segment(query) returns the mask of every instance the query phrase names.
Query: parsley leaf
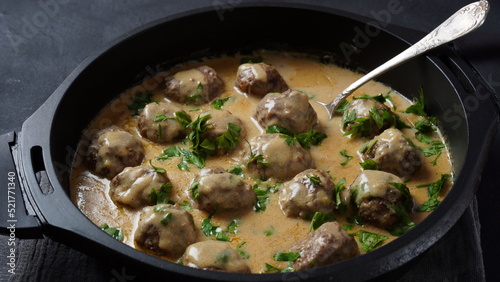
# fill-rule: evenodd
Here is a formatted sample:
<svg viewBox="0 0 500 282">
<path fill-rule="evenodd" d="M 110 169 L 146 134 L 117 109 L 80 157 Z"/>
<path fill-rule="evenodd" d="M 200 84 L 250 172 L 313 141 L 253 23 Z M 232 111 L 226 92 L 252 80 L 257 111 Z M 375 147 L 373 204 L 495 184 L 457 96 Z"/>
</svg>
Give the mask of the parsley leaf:
<svg viewBox="0 0 500 282">
<path fill-rule="evenodd" d="M 369 252 L 373 250 L 384 243 L 384 241 L 389 238 L 386 236 L 373 233 L 362 230 L 360 230 L 354 235 L 357 235 L 362 246 L 362 250 Z"/>
<path fill-rule="evenodd" d="M 417 208 L 417 211 L 422 212 L 427 212 L 432 211 L 439 205 L 440 201 L 437 199 L 442 188 L 447 179 L 451 177 L 451 175 L 447 174 L 442 174 L 439 180 L 435 182 L 427 184 L 418 185 L 417 187 L 419 188 L 424 187 L 429 187 L 428 189 L 428 193 L 429 199 L 423 204 Z"/>
<path fill-rule="evenodd" d="M 284 252 L 278 251 L 273 257 L 274 260 L 279 261 L 294 261 L 300 257 L 300 253 L 298 252 Z"/>
<path fill-rule="evenodd" d="M 405 113 L 412 113 L 421 116 L 427 116 L 424 109 L 425 104 L 425 100 L 423 90 L 423 88 L 420 88 L 419 93 L 419 99 L 416 99 L 413 105 L 409 106 L 404 112 Z"/>
<path fill-rule="evenodd" d="M 112 228 L 107 224 L 103 224 L 98 227 L 100 228 L 105 232 L 111 236 L 119 241 L 123 241 L 124 239 L 124 235 L 122 230 L 117 228 Z"/>
<path fill-rule="evenodd" d="M 152 93 L 147 91 L 143 91 L 135 94 L 132 102 L 128 107 L 129 110 L 133 110 L 134 111 L 134 115 L 139 115 L 144 107 L 148 104 L 154 101 L 152 99 L 153 94 Z"/>
<path fill-rule="evenodd" d="M 343 162 L 339 164 L 342 166 L 346 166 L 349 161 L 354 157 L 349 155 L 348 155 L 346 150 L 344 149 L 343 148 L 340 152 L 340 156 L 341 155 L 347 159 Z"/>
<path fill-rule="evenodd" d="M 378 164 L 372 159 L 366 159 L 364 162 L 360 163 L 361 167 L 365 170 L 378 170 Z"/>
<path fill-rule="evenodd" d="M 168 182 L 161 185 L 160 190 L 156 191 L 155 187 L 151 188 L 150 199 L 151 203 L 153 203 L 153 205 L 162 204 L 168 204 L 168 203 L 170 199 L 170 194 L 173 187 L 172 183 Z"/>
<path fill-rule="evenodd" d="M 315 212 L 314 216 L 312 218 L 310 225 L 309 232 L 310 232 L 317 229 L 318 228 L 323 224 L 326 222 L 333 221 L 335 221 L 335 217 L 334 217 L 333 213 L 329 213 L 325 214 L 322 212 Z"/>
<path fill-rule="evenodd" d="M 211 103 L 213 104 L 211 104 L 214 109 L 221 110 L 223 107 L 225 103 L 226 102 L 231 98 L 229 97 L 224 97 L 226 98 L 221 98 L 216 100 Z"/>
</svg>

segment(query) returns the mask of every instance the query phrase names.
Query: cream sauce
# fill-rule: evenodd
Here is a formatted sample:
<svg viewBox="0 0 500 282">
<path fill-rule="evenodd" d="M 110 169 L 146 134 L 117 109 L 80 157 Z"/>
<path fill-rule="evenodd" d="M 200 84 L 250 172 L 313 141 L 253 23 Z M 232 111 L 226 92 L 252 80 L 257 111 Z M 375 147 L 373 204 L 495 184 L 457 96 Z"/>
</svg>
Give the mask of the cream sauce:
<svg viewBox="0 0 500 282">
<path fill-rule="evenodd" d="M 305 91 L 311 98 L 311 104 L 317 113 L 321 128 L 328 136 L 320 146 L 312 146 L 310 151 L 317 169 L 328 171 L 337 181 L 342 178 L 346 178 L 346 186 L 350 185 L 361 171 L 358 149 L 368 140 L 343 136 L 341 129 L 341 116 L 336 116 L 330 120 L 325 109 L 315 101 L 328 102 L 348 85 L 359 78 L 361 74 L 330 64 L 323 64 L 318 61 L 298 56 L 262 51 L 255 55 L 263 57 L 265 62 L 277 68 L 291 89 Z M 152 92 L 154 101 L 173 103 L 188 112 L 194 120 L 204 110 L 211 109 L 211 105 L 193 106 L 182 105 L 166 99 L 158 85 L 164 77 L 177 71 L 189 69 L 201 65 L 207 65 L 215 69 L 225 83 L 225 89 L 219 98 L 231 97 L 222 108 L 240 117 L 246 132 L 247 140 L 263 132 L 251 117 L 260 98 L 241 93 L 233 87 L 241 56 L 213 58 L 202 62 L 191 62 L 163 73 L 121 94 L 102 111 L 90 125 L 85 135 L 114 124 L 139 137 L 138 116 L 132 116 L 128 106 L 132 100 L 132 95 L 147 89 Z M 235 248 L 245 242 L 241 249 L 249 254 L 247 262 L 252 272 L 259 273 L 265 271 L 265 263 L 284 269 L 288 263 L 273 261 L 273 255 L 278 251 L 287 251 L 293 243 L 305 237 L 309 232 L 310 221 L 285 217 L 278 204 L 278 193 L 270 193 L 267 209 L 263 212 L 252 211 L 217 214 L 212 218 L 211 223 L 225 229 L 233 219 L 238 219 L 237 234 L 229 234 L 231 238 L 230 244 Z M 98 226 L 105 223 L 112 227 L 122 228 L 125 236 L 124 243 L 135 248 L 133 235 L 137 226 L 139 211 L 116 206 L 109 197 L 109 180 L 96 176 L 81 162 L 75 162 L 71 177 L 71 195 L 74 202 L 83 213 Z M 190 203 L 193 207 L 192 213 L 198 233 L 198 240 L 214 239 L 205 237 L 201 231 L 201 222 L 210 215 L 206 212 L 196 209 L 189 195 L 188 188 L 199 170 L 194 166 L 190 166 L 191 171 L 182 171 L 177 168 L 178 158 L 161 161 L 155 160 L 164 150 L 174 144 L 159 145 L 141 137 L 146 153 L 143 163 L 147 165 L 151 159 L 153 165 L 165 169 L 173 185 L 171 200 L 177 203 Z M 428 199 L 427 188 L 416 188 L 417 185 L 437 181 L 443 173 L 452 174 L 452 166 L 448 152 L 444 150 L 436 165 L 431 164 L 435 157 L 425 158 L 419 171 L 406 183 L 417 206 L 422 204 Z M 402 113 L 410 104 L 408 100 L 383 84 L 371 81 L 358 89 L 353 95 L 358 96 L 364 94 L 373 95 L 390 93 L 398 114 L 405 123 L 412 125 L 420 119 L 413 115 Z M 220 166 L 227 170 L 238 164 L 242 156 L 241 152 L 236 151 L 228 155 L 208 158 L 205 167 Z M 387 243 L 394 239 L 387 231 L 366 226 L 355 226 L 350 232 L 355 232 L 360 229 L 388 236 Z M 414 136 L 414 129 L 402 129 L 403 133 L 415 144 L 423 146 Z M 413 220 L 418 223 L 429 214 L 415 211 L 412 215 Z M 346 160 L 339 152 L 343 149 L 354 158 L 344 166 L 339 165 Z M 346 223 L 344 216 L 338 214 L 337 219 L 341 225 Z M 451 186 L 449 183 L 442 191 L 440 200 Z M 83 147 L 77 153 L 80 157 L 85 155 Z M 237 150 L 242 149 L 247 145 L 243 140 Z M 432 137 L 436 139 L 442 138 L 438 132 Z M 179 258 L 164 258 L 175 261 Z"/>
</svg>

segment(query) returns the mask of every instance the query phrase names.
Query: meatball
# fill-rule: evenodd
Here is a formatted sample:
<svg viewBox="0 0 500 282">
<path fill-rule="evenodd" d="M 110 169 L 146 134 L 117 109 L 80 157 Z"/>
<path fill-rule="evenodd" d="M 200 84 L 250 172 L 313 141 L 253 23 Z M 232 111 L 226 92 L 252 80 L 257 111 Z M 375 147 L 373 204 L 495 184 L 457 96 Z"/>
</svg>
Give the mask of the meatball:
<svg viewBox="0 0 500 282">
<path fill-rule="evenodd" d="M 244 182 L 242 178 L 238 176 L 225 171 L 222 167 L 203 168 L 193 182 L 192 188 L 197 190 L 195 198 L 199 208 L 210 213 L 232 211 L 250 208 L 255 204 L 256 196 L 250 185 Z"/>
<path fill-rule="evenodd" d="M 164 92 L 167 97 L 180 103 L 184 103 L 194 105 L 200 105 L 208 102 L 219 96 L 224 89 L 224 83 L 220 77 L 217 74 L 215 70 L 207 66 L 200 66 L 200 67 L 178 72 L 170 76 L 165 79 L 165 87 Z"/>
<path fill-rule="evenodd" d="M 279 192 L 279 203 L 282 210 L 287 217 L 295 217 L 306 218 L 312 215 L 316 212 L 328 213 L 333 212 L 334 204 L 334 184 L 330 175 L 326 172 L 314 169 L 308 169 L 298 174 L 291 180 L 283 184 L 283 185 Z"/>
<path fill-rule="evenodd" d="M 300 257 L 292 263 L 294 270 L 301 270 L 309 268 L 317 267 L 335 263 L 349 259 L 359 255 L 359 248 L 354 238 L 348 235 L 337 222 L 327 222 L 322 225 L 316 230 L 310 233 L 303 239 L 297 242 L 291 247 L 290 252 L 300 252 Z"/>
<path fill-rule="evenodd" d="M 151 103 L 146 105 L 139 118 L 138 127 L 141 135 L 145 138 L 157 143 L 172 143 L 186 136 L 186 127 L 176 119 L 177 112 L 183 112 L 182 109 L 170 103 L 160 102 L 162 103 Z"/>
<path fill-rule="evenodd" d="M 171 183 L 166 173 L 160 173 L 155 171 L 155 169 L 150 166 L 138 166 L 136 167 L 127 167 L 120 173 L 113 178 L 110 183 L 110 189 L 109 193 L 112 200 L 118 205 L 127 206 L 133 208 L 141 208 L 145 206 L 157 204 L 152 202 L 151 201 L 151 193 L 153 188 L 158 193 L 164 193 L 170 191 L 162 191 L 162 187 Z"/>
<path fill-rule="evenodd" d="M 397 205 L 405 203 L 409 199 L 395 186 L 390 183 L 398 183 L 403 184 L 403 181 L 398 177 L 387 172 L 371 170 L 366 170 L 359 174 L 349 188 L 353 196 L 353 200 L 358 207 L 361 218 L 364 223 L 368 223 L 380 228 L 389 228 L 399 223 L 399 219 L 395 211 L 390 206 Z"/>
<path fill-rule="evenodd" d="M 421 150 L 411 144 L 401 131 L 395 128 L 389 128 L 366 144 L 361 151 L 363 161 L 370 159 L 374 160 L 380 170 L 394 174 L 400 177 L 407 178 L 411 176 L 421 167 L 422 163 L 420 152 Z"/>
<path fill-rule="evenodd" d="M 141 164 L 145 154 L 145 150 L 140 139 L 124 130 L 115 126 L 113 126 L 99 131 L 93 136 L 88 149 L 86 157 L 89 168 L 99 175 L 111 179 L 119 173 L 126 167 L 133 166 L 137 166 Z"/>
<path fill-rule="evenodd" d="M 204 112 L 201 116 L 211 115 L 206 122 L 208 128 L 201 135 L 202 140 L 209 138 L 212 139 L 223 138 L 220 142 L 215 141 L 216 146 L 215 153 L 217 155 L 221 155 L 233 150 L 237 147 L 241 140 L 245 138 L 246 131 L 241 120 L 236 116 L 225 110 L 209 110 Z M 222 137 L 227 131 L 230 136 L 225 137 L 225 138 Z"/>
<path fill-rule="evenodd" d="M 275 67 L 262 63 L 247 63 L 239 66 L 235 85 L 239 90 L 250 95 L 263 96 L 271 92 L 283 92 L 289 89 L 287 84 Z"/>
<path fill-rule="evenodd" d="M 298 134 L 310 131 L 313 128 L 318 125 L 318 121 L 316 112 L 310 104 L 308 96 L 301 92 L 293 90 L 288 90 L 282 93 L 268 93 L 257 105 L 254 117 L 260 126 L 265 130 L 271 126 L 279 126 L 286 129 L 293 134 Z"/>
<path fill-rule="evenodd" d="M 145 207 L 141 212 L 137 228 L 134 236 L 135 244 L 140 247 L 154 252 L 159 255 L 174 256 L 178 256 L 182 255 L 187 247 L 196 241 L 197 235 L 192 215 L 178 206 L 172 206 L 167 204 Z"/>
<path fill-rule="evenodd" d="M 220 241 L 209 240 L 207 241 L 198 242 L 189 246 L 186 250 L 181 260 L 183 265 L 206 270 L 242 273 L 250 273 L 250 268 L 241 256 L 233 249 L 229 243 Z"/>
<path fill-rule="evenodd" d="M 343 118 L 343 129 L 346 135 L 366 137 L 371 138 L 392 126 L 396 125 L 396 117 L 389 107 L 374 99 L 369 98 L 367 99 L 355 99 L 344 113 Z"/>
<path fill-rule="evenodd" d="M 249 141 L 250 149 L 243 158 L 245 164 L 249 175 L 261 179 L 273 178 L 279 181 L 285 181 L 289 180 L 297 174 L 305 169 L 314 168 L 314 161 L 308 151 L 301 147 L 297 141 L 293 144 L 287 144 L 285 138 L 281 134 L 275 133 L 262 135 L 255 137 Z"/>
</svg>

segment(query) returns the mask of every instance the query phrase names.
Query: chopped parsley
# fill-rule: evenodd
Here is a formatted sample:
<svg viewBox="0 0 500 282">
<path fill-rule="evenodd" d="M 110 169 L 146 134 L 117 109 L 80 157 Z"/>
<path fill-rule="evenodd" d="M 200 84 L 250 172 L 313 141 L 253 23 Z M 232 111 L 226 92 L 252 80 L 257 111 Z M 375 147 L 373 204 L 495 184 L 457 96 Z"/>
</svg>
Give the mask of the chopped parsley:
<svg viewBox="0 0 500 282">
<path fill-rule="evenodd" d="M 167 226 L 173 219 L 174 218 L 173 214 L 169 212 L 169 213 L 166 214 L 160 221 L 163 226 Z"/>
<path fill-rule="evenodd" d="M 310 232 L 317 229 L 323 224 L 326 222 L 333 221 L 335 221 L 335 217 L 334 217 L 333 213 L 329 213 L 325 214 L 322 212 L 315 212 L 315 213 L 312 218 L 310 225 L 309 232 Z"/>
<path fill-rule="evenodd" d="M 366 160 L 361 163 L 360 162 L 361 167 L 365 170 L 378 170 L 378 164 L 372 159 L 366 159 Z"/>
<path fill-rule="evenodd" d="M 199 196 L 199 190 L 198 188 L 199 184 L 199 180 L 194 180 L 191 184 L 188 190 L 191 191 L 191 195 L 194 200 L 197 200 Z"/>
<path fill-rule="evenodd" d="M 257 200 L 254 209 L 257 212 L 261 212 L 266 210 L 268 201 L 269 201 L 269 194 L 272 193 L 276 193 L 279 189 L 281 187 L 282 183 L 278 183 L 275 185 L 269 185 L 268 184 L 267 189 L 263 189 L 257 184 L 253 185 L 252 187 L 256 195 Z"/>
<path fill-rule="evenodd" d="M 373 250 L 383 244 L 386 239 L 388 239 L 388 237 L 386 236 L 373 233 L 362 230 L 358 230 L 360 231 L 350 235 L 354 235 L 358 236 L 359 240 L 360 241 L 362 250 L 369 252 Z"/>
<path fill-rule="evenodd" d="M 149 160 L 149 163 L 151 166 L 155 171 L 155 172 L 160 173 L 166 173 L 166 170 L 160 167 L 157 167 L 152 164 L 152 160 Z"/>
<path fill-rule="evenodd" d="M 270 126 L 266 129 L 266 133 L 279 133 L 285 135 L 286 140 L 285 142 L 289 145 L 294 145 L 297 141 L 304 149 L 310 149 L 311 145 L 317 146 L 321 144 L 321 143 L 327 136 L 326 134 L 318 132 L 317 130 L 313 129 L 307 132 L 299 134 L 293 134 L 287 129 L 280 126 L 274 125 L 275 126 Z"/>
<path fill-rule="evenodd" d="M 153 203 L 153 205 L 162 204 L 168 204 L 170 199 L 170 194 L 173 187 L 172 183 L 168 182 L 161 185 L 160 190 L 156 191 L 155 187 L 151 188 L 150 199 L 151 203 Z"/>
<path fill-rule="evenodd" d="M 414 102 L 414 104 L 408 107 L 404 112 L 405 113 L 411 113 L 419 116 L 423 116 L 426 117 L 427 115 L 425 112 L 424 107 L 425 109 L 425 100 L 423 90 L 423 88 L 420 88 L 419 91 L 419 98 L 417 98 Z"/>
<path fill-rule="evenodd" d="M 341 191 L 345 189 L 344 183 L 345 184 L 347 179 L 343 178 L 339 180 L 339 182 L 334 186 L 335 194 L 335 205 L 337 210 L 341 213 L 342 213 L 347 209 L 347 205 L 346 204 L 342 202 L 341 193 Z"/>
<path fill-rule="evenodd" d="M 135 94 L 132 102 L 128 107 L 128 109 L 134 111 L 134 115 L 140 115 L 141 112 L 144 107 L 148 104 L 154 101 L 152 99 L 153 94 L 152 93 L 147 91 L 143 91 Z"/>
<path fill-rule="evenodd" d="M 198 82 L 196 89 L 191 92 L 187 97 L 186 100 L 186 104 L 191 105 L 198 105 L 204 102 L 203 94 L 204 92 L 203 84 L 200 82 Z"/>
<path fill-rule="evenodd" d="M 107 224 L 103 224 L 98 227 L 100 228 L 105 232 L 111 236 L 119 241 L 123 241 L 124 239 L 124 235 L 121 229 L 116 228 L 112 228 Z"/>
<path fill-rule="evenodd" d="M 274 260 L 279 261 L 293 261 L 297 260 L 300 256 L 300 253 L 298 252 L 286 252 L 278 251 L 273 257 Z"/>
<path fill-rule="evenodd" d="M 233 166 L 232 168 L 228 170 L 229 173 L 242 177 L 244 176 L 244 172 L 242 167 L 243 166 L 238 164 L 238 165 Z"/>
<path fill-rule="evenodd" d="M 432 211 L 438 206 L 440 202 L 438 199 L 439 194 L 447 179 L 451 177 L 451 175 L 447 174 L 442 174 L 439 180 L 435 182 L 426 184 L 418 185 L 417 188 L 425 187 L 429 187 L 428 189 L 428 193 L 429 199 L 423 204 L 417 208 L 417 211 L 422 212 L 427 212 Z"/>
<path fill-rule="evenodd" d="M 173 157 L 182 157 L 181 162 L 177 165 L 179 169 L 188 171 L 190 170 L 188 164 L 192 164 L 199 168 L 205 168 L 205 162 L 206 156 L 197 153 L 184 148 L 180 148 L 177 146 L 173 146 L 168 148 L 163 151 L 162 155 L 158 156 L 156 160 L 165 160 L 169 159 Z"/>
<path fill-rule="evenodd" d="M 310 181 L 313 185 L 314 186 L 321 184 L 321 180 L 320 177 L 316 176 L 313 176 L 309 174 L 306 174 L 306 176 Z"/>
<path fill-rule="evenodd" d="M 238 254 L 244 259 L 249 259 L 250 257 L 249 253 L 242 248 L 246 243 L 245 241 L 241 243 L 235 248 L 237 249 L 235 249 Z"/>
<path fill-rule="evenodd" d="M 230 98 L 231 97 L 226 97 L 224 98 L 216 99 L 216 100 L 211 103 L 213 104 L 211 104 L 214 109 L 221 110 L 223 107 L 226 101 L 227 102 Z"/>
<path fill-rule="evenodd" d="M 214 225 L 210 222 L 213 215 L 212 215 L 202 221 L 201 228 L 204 235 L 208 237 L 213 236 L 215 236 L 216 240 L 221 241 L 231 241 L 231 239 L 228 234 L 229 233 L 236 234 L 236 228 L 238 224 L 236 220 L 231 221 L 231 222 L 226 230 L 224 230 L 220 227 Z"/>
<path fill-rule="evenodd" d="M 344 149 L 343 148 L 340 152 L 340 155 L 346 158 L 347 159 L 343 162 L 339 164 L 342 166 L 346 166 L 348 163 L 353 157 L 353 156 L 348 155 L 346 150 Z"/>
</svg>

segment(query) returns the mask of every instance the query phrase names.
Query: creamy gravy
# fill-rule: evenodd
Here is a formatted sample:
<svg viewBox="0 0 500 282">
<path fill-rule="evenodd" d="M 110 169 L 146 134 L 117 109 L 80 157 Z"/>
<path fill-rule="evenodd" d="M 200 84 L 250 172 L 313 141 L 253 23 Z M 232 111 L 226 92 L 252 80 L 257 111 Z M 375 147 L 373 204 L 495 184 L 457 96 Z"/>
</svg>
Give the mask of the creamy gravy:
<svg viewBox="0 0 500 282">
<path fill-rule="evenodd" d="M 328 102 L 348 85 L 360 77 L 360 74 L 329 64 L 325 64 L 310 59 L 262 51 L 258 55 L 263 57 L 265 62 L 276 67 L 291 89 L 302 90 L 311 97 L 311 104 L 316 111 L 323 131 L 328 137 L 318 146 L 312 146 L 310 150 L 317 169 L 329 171 L 336 183 L 342 178 L 346 179 L 347 188 L 361 171 L 359 149 L 366 139 L 344 137 L 341 128 L 341 116 L 337 115 L 332 120 L 328 119 L 326 110 L 315 101 Z M 192 62 L 160 74 L 118 96 L 95 119 L 89 126 L 85 135 L 90 137 L 93 132 L 111 125 L 116 125 L 135 135 L 140 137 L 137 126 L 139 117 L 132 114 L 128 107 L 131 103 L 133 94 L 143 91 L 145 87 L 153 94 L 153 100 L 160 102 L 171 102 L 185 110 L 194 119 L 204 110 L 211 109 L 211 105 L 193 106 L 183 105 L 167 100 L 158 86 L 162 79 L 170 74 L 200 65 L 207 65 L 215 69 L 225 83 L 225 89 L 219 98 L 231 97 L 222 108 L 241 118 L 247 139 L 263 133 L 251 117 L 260 98 L 241 93 L 233 87 L 241 56 L 211 59 L 201 62 Z M 237 234 L 229 234 L 231 238 L 230 244 L 235 248 L 245 242 L 241 249 L 249 254 L 247 262 L 253 273 L 265 272 L 265 263 L 284 269 L 288 263 L 273 261 L 273 255 L 278 251 L 287 251 L 293 243 L 305 237 L 309 232 L 310 222 L 302 219 L 286 218 L 278 203 L 278 193 L 270 193 L 267 209 L 262 212 L 250 211 L 218 214 L 212 218 L 211 223 L 225 229 L 233 219 L 238 219 Z M 137 226 L 139 211 L 116 206 L 109 196 L 109 180 L 94 175 L 77 156 L 85 156 L 83 144 L 78 152 L 72 171 L 71 180 L 71 195 L 74 202 L 83 213 L 97 225 L 105 224 L 122 229 L 125 237 L 124 243 L 135 247 L 133 235 Z M 146 153 L 143 164 L 147 164 L 151 159 L 153 165 L 165 169 L 173 185 L 171 200 L 177 203 L 187 202 L 193 206 L 192 212 L 200 241 L 210 239 L 201 232 L 201 222 L 210 215 L 206 212 L 196 209 L 188 191 L 191 182 L 200 169 L 190 164 L 190 171 L 182 171 L 177 168 L 178 158 L 161 161 L 156 160 L 163 150 L 175 144 L 160 145 L 141 137 Z M 448 152 L 444 150 L 436 165 L 431 164 L 435 157 L 423 158 L 423 165 L 407 184 L 417 208 L 428 199 L 427 188 L 416 188 L 417 185 L 437 181 L 443 173 L 452 174 L 452 166 Z M 396 107 L 396 112 L 406 124 L 413 125 L 419 118 L 411 114 L 402 113 L 411 103 L 405 98 L 381 83 L 371 81 L 356 91 L 353 96 L 365 94 L 371 95 L 391 93 L 391 97 Z M 239 146 L 235 152 L 219 157 L 209 157 L 206 161 L 206 167 L 217 165 L 230 170 L 241 158 L 241 149 L 248 145 L 241 141 Z M 355 226 L 348 232 L 353 233 L 360 229 L 388 236 L 387 243 L 394 239 L 387 231 L 367 226 Z M 424 146 L 415 137 L 413 129 L 403 129 L 402 132 L 417 145 Z M 414 211 L 411 215 L 413 220 L 417 223 L 422 221 L 428 213 Z M 354 158 L 344 166 L 339 165 L 346 160 L 339 152 L 344 149 Z M 336 215 L 337 220 L 341 225 L 347 223 L 344 216 Z M 449 181 L 441 193 L 440 199 L 444 196 L 451 185 Z M 166 260 L 177 261 L 178 257 L 165 257 Z M 440 134 L 435 132 L 433 138 L 440 139 Z M 253 180 L 246 179 L 251 185 Z"/>
</svg>

